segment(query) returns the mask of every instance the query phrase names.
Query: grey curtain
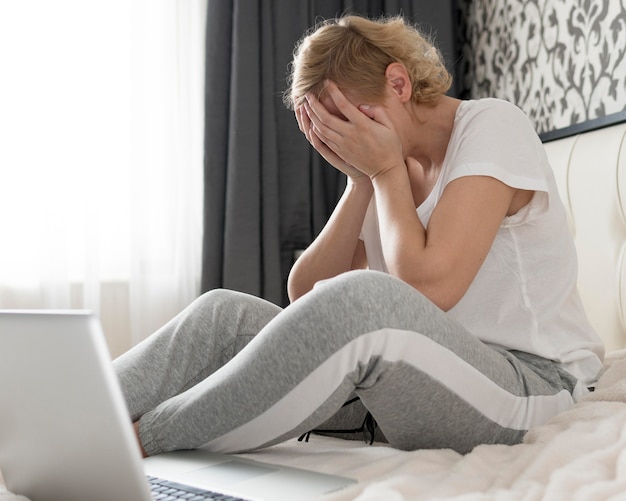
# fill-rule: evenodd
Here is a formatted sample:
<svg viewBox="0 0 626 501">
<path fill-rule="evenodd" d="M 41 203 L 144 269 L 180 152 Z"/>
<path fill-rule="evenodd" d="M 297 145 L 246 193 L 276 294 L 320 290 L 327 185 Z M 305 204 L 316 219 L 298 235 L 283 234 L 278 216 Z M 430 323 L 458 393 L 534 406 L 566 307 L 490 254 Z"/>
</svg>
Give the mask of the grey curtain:
<svg viewBox="0 0 626 501">
<path fill-rule="evenodd" d="M 286 85 L 286 75 L 295 42 L 320 18 L 331 18 L 346 12 L 374 16 L 402 13 L 421 25 L 426 32 L 435 34 L 437 42 L 449 61 L 456 59 L 453 0 L 208 0 L 206 48 L 204 223 L 202 291 L 222 287 L 254 294 L 281 305 L 287 304 L 286 280 L 297 249 L 305 248 L 321 230 L 343 190 L 345 179 L 314 152 L 298 129 L 293 113 L 282 106 L 282 94 Z"/>
</svg>

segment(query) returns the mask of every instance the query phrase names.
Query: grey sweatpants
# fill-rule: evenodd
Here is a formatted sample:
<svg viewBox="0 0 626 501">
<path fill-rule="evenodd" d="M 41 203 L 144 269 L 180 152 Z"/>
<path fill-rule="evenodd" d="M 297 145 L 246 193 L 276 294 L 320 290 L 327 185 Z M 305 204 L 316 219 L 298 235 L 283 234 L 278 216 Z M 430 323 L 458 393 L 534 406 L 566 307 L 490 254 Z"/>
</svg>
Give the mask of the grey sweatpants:
<svg viewBox="0 0 626 501">
<path fill-rule="evenodd" d="M 451 448 L 463 453 L 482 443 L 517 444 L 529 428 L 572 406 L 575 379 L 551 361 L 523 353 L 511 353 L 481 342 L 409 285 L 384 273 L 355 270 L 325 282 L 283 310 L 261 299 L 241 293 L 217 289 L 203 295 L 160 330 L 113 362 L 133 421 L 139 420 L 140 441 L 149 455 L 171 450 L 204 447 L 213 451 L 238 452 L 268 446 L 319 428 L 338 430 L 358 428 L 369 411 L 380 428 L 376 437 L 399 449 Z M 342 407 L 355 394 L 359 401 Z"/>
</svg>

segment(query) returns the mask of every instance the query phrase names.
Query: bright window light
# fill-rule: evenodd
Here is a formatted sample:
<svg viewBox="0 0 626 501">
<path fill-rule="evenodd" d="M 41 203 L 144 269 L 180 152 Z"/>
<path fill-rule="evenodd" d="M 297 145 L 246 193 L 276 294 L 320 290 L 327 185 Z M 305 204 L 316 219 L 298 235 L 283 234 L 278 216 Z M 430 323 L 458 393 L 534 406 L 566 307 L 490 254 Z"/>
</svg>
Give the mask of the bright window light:
<svg viewBox="0 0 626 501">
<path fill-rule="evenodd" d="M 87 272 L 86 255 L 99 256 L 98 273 L 114 279 L 128 275 L 128 248 L 130 244 L 129 207 L 131 55 L 130 50 L 130 7 L 127 1 L 87 2 L 80 0 L 5 2 L 0 3 L 0 58 L 3 76 L 0 82 L 0 216 L 2 237 L 0 247 L 0 284 L 24 287 L 41 278 L 41 271 L 49 260 L 67 260 L 67 268 L 56 267 L 59 273 L 69 273 L 72 279 L 81 280 Z"/>
</svg>

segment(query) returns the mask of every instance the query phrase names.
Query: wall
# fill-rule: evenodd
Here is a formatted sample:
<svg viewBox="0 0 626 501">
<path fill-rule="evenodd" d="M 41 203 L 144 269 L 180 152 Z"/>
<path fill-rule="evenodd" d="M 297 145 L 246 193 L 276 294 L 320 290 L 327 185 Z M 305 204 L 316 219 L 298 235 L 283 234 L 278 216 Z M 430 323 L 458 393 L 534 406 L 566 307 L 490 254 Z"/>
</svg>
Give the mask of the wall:
<svg viewBox="0 0 626 501">
<path fill-rule="evenodd" d="M 462 68 L 464 97 L 499 97 L 515 103 L 529 115 L 539 133 L 562 128 L 621 111 L 626 110 L 626 0 L 458 0 L 459 18 L 463 20 L 461 31 L 462 57 L 458 64 Z"/>
</svg>

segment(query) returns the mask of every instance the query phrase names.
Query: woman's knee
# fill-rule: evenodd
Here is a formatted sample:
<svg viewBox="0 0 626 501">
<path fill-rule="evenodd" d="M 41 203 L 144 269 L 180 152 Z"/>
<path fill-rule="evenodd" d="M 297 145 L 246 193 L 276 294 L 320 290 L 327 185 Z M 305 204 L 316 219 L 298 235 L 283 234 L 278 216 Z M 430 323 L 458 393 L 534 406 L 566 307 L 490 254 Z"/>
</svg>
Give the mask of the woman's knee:
<svg viewBox="0 0 626 501">
<path fill-rule="evenodd" d="M 360 303 L 382 306 L 387 301 L 392 301 L 407 297 L 414 301 L 426 299 L 420 292 L 401 280 L 389 274 L 381 272 L 368 270 L 354 270 L 337 276 L 320 284 L 319 289 L 321 293 L 333 295 L 340 297 L 347 297 Z"/>
<path fill-rule="evenodd" d="M 215 321 L 228 323 L 232 321 L 240 322 L 243 317 L 256 325 L 263 325 L 280 312 L 280 307 L 261 298 L 242 292 L 218 288 L 204 293 L 195 300 L 188 308 L 188 314 L 196 318 L 211 319 Z"/>
<path fill-rule="evenodd" d="M 202 308 L 209 306 L 217 302 L 228 302 L 238 300 L 239 297 L 246 294 L 228 289 L 216 288 L 203 293 L 192 303 L 195 307 Z"/>
<path fill-rule="evenodd" d="M 450 321 L 440 309 L 421 293 L 403 281 L 386 273 L 359 270 L 346 273 L 325 282 L 311 292 L 311 303 L 302 303 L 309 310 L 313 310 L 319 316 L 337 319 L 345 318 L 351 325 L 360 324 L 362 332 L 368 332 L 382 328 L 393 328 L 420 332 L 426 335 L 435 335 L 443 325 Z"/>
<path fill-rule="evenodd" d="M 227 289 L 217 288 L 208 291 L 204 293 L 197 298 L 189 305 L 188 309 L 198 314 L 206 313 L 217 308 L 221 309 L 234 307 L 238 308 L 249 303 L 255 303 L 258 298 L 249 295 L 245 293 Z"/>
<path fill-rule="evenodd" d="M 389 274 L 368 270 L 353 270 L 341 274 L 329 279 L 319 282 L 316 288 L 328 288 L 332 287 L 336 290 L 344 289 L 345 290 L 370 290 L 374 287 L 384 287 L 387 282 L 397 280 Z"/>
</svg>

